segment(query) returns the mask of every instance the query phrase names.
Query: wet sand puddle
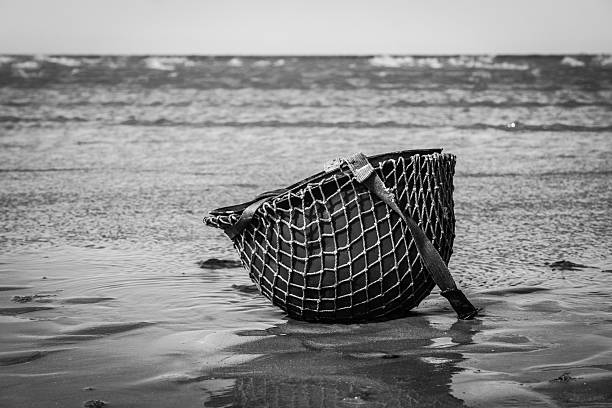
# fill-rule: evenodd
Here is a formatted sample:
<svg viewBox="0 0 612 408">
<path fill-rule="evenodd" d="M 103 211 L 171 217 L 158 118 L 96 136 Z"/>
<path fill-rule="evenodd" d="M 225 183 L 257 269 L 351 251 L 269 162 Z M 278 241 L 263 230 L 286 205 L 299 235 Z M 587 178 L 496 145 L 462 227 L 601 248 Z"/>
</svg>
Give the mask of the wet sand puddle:
<svg viewBox="0 0 612 408">
<path fill-rule="evenodd" d="M 265 356 L 236 366 L 214 368 L 193 379 L 205 383 L 213 377 L 235 380 L 225 391 L 219 389 L 207 406 L 304 406 L 349 406 L 353 405 L 377 407 L 460 406 L 488 407 L 493 406 L 536 406 L 555 407 L 578 406 L 608 406 L 612 400 L 612 342 L 610 324 L 609 294 L 599 295 L 604 309 L 594 313 L 590 310 L 593 294 L 589 288 L 568 291 L 565 287 L 547 289 L 523 287 L 485 292 L 473 292 L 472 297 L 484 309 L 478 319 L 470 322 L 457 321 L 448 312 L 446 304 L 431 296 L 415 316 L 388 322 L 346 326 L 305 324 L 293 321 L 267 330 L 237 333 L 243 336 L 275 335 L 233 347 L 234 352 L 261 354 Z"/>
<path fill-rule="evenodd" d="M 165 406 L 176 399 L 175 393 L 168 394 L 168 400 L 155 402 L 160 397 L 148 395 L 147 387 L 141 385 L 143 378 L 170 375 L 197 366 L 209 356 L 215 357 L 225 343 L 214 344 L 202 340 L 216 331 L 249 327 L 266 327 L 281 320 L 281 314 L 268 307 L 264 299 L 253 297 L 247 275 L 234 272 L 236 263 L 221 269 L 202 269 L 194 261 L 182 264 L 151 262 L 146 254 L 103 249 L 68 248 L 49 251 L 35 257 L 28 253 L 2 258 L 0 273 L 5 280 L 16 283 L 1 287 L 0 299 L 0 385 L 10 392 L 0 394 L 0 406 L 47 406 L 50 401 L 59 406 L 82 406 L 82 402 L 101 392 L 100 400 L 147 406 L 154 404 Z M 249 313 L 257 313 L 259 322 L 253 326 Z M 190 398 L 201 399 L 201 395 L 190 394 Z"/>
</svg>

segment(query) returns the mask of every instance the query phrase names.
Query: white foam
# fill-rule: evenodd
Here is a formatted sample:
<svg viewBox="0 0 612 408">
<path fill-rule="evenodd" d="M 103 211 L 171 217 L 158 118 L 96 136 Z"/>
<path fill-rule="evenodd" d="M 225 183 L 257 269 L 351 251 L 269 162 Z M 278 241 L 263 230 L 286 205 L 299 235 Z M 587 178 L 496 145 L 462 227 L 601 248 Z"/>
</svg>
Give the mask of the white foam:
<svg viewBox="0 0 612 408">
<path fill-rule="evenodd" d="M 86 57 L 85 58 L 81 58 L 80 61 L 83 64 L 90 65 L 94 65 L 99 64 L 103 61 L 102 58 Z"/>
<path fill-rule="evenodd" d="M 493 57 L 489 56 L 480 56 L 476 57 L 468 56 L 460 56 L 458 57 L 450 57 L 447 62 L 450 65 L 454 67 L 477 68 L 484 68 L 493 65 Z"/>
<path fill-rule="evenodd" d="M 438 58 L 430 57 L 426 58 L 420 58 L 416 59 L 418 66 L 421 67 L 436 69 L 440 69 L 443 68 L 443 65 Z"/>
<path fill-rule="evenodd" d="M 565 56 L 562 60 L 560 64 L 572 67 L 584 67 L 585 63 L 575 58 L 569 56 Z"/>
<path fill-rule="evenodd" d="M 612 66 L 612 55 L 598 55 L 593 58 L 592 62 L 597 65 L 602 66 Z"/>
<path fill-rule="evenodd" d="M 512 70 L 527 70 L 531 67 L 527 64 L 516 64 L 507 62 L 503 62 L 501 63 L 496 63 L 491 67 L 488 69 Z"/>
<path fill-rule="evenodd" d="M 395 57 L 387 55 L 385 56 L 379 56 L 369 59 L 369 63 L 374 66 L 390 68 L 413 67 L 440 69 L 444 67 L 444 64 L 436 57 L 426 57 L 416 58 L 411 56 Z"/>
<path fill-rule="evenodd" d="M 14 61 L 14 57 L 0 56 L 0 66 L 10 63 Z"/>
<path fill-rule="evenodd" d="M 174 70 L 175 68 L 173 64 L 169 64 L 165 62 L 159 58 L 153 57 L 149 57 L 144 60 L 145 64 L 147 68 L 155 70 L 170 71 Z"/>
<path fill-rule="evenodd" d="M 19 70 L 36 70 L 40 68 L 40 63 L 36 61 L 31 60 L 29 61 L 24 61 L 12 64 L 13 68 L 15 68 Z"/>
<path fill-rule="evenodd" d="M 144 60 L 144 62 L 147 68 L 155 70 L 170 71 L 175 70 L 177 66 L 189 67 L 193 67 L 195 64 L 195 62 L 187 58 L 183 57 L 149 57 Z"/>
<path fill-rule="evenodd" d="M 259 67 L 259 68 L 271 66 L 271 62 L 267 60 L 257 60 L 259 61 L 255 61 L 252 65 L 255 67 Z"/>
<path fill-rule="evenodd" d="M 17 76 L 24 78 L 29 78 L 36 77 L 40 76 L 41 72 L 39 70 L 41 66 L 39 62 L 32 60 L 28 60 L 30 61 L 25 61 L 13 63 L 11 67 L 12 69 L 12 75 Z"/>
<path fill-rule="evenodd" d="M 466 56 L 452 57 L 448 58 L 447 62 L 450 66 L 477 69 L 502 70 L 527 70 L 531 67 L 525 63 L 520 64 L 505 62 L 495 62 L 495 57 L 491 55 L 486 55 L 484 56 Z"/>
<path fill-rule="evenodd" d="M 284 66 L 285 64 L 285 60 L 283 59 L 279 59 L 277 60 L 272 64 L 276 67 Z"/>
<path fill-rule="evenodd" d="M 384 55 L 382 56 L 377 56 L 369 59 L 368 62 L 372 65 L 378 67 L 394 68 L 398 68 L 406 66 L 414 66 L 414 57 L 409 56 L 403 57 L 395 57 L 388 55 Z"/>
<path fill-rule="evenodd" d="M 77 67 L 82 65 L 82 63 L 78 60 L 73 58 L 61 57 L 51 57 L 44 56 L 36 58 L 41 61 L 53 63 L 59 65 L 70 67 Z"/>
<path fill-rule="evenodd" d="M 373 66 L 391 68 L 412 67 L 436 69 L 441 69 L 447 67 L 453 67 L 483 69 L 510 70 L 527 70 L 531 67 L 525 63 L 494 62 L 495 56 L 490 55 L 480 56 L 438 57 L 414 57 L 410 56 L 396 57 L 387 55 L 385 56 L 377 56 L 369 59 L 369 63 Z"/>
<path fill-rule="evenodd" d="M 243 65 L 243 61 L 240 59 L 235 57 L 231 59 L 230 59 L 227 64 L 230 66 L 235 67 L 240 67 Z"/>
</svg>

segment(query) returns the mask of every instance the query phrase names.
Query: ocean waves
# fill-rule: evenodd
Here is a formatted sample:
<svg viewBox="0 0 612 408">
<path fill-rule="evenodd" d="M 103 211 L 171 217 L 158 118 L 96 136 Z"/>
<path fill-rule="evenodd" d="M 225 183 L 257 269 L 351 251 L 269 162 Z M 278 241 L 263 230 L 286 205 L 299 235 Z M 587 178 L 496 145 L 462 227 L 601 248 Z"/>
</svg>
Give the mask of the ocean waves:
<svg viewBox="0 0 612 408">
<path fill-rule="evenodd" d="M 161 118 L 153 121 L 132 119 L 121 123 L 121 125 L 140 126 L 180 126 L 210 128 L 209 127 L 268 128 L 326 128 L 349 129 L 361 129 L 398 128 L 403 129 L 426 128 L 451 128 L 463 130 L 499 130 L 509 132 L 612 132 L 612 125 L 594 126 L 573 125 L 558 123 L 540 125 L 520 124 L 513 122 L 506 124 L 497 124 L 477 123 L 466 125 L 439 125 L 416 123 L 404 123 L 392 121 L 369 122 L 363 121 L 346 121 L 330 122 L 308 121 L 289 121 L 285 122 L 276 120 L 262 121 L 225 121 L 215 122 L 211 121 L 195 122 L 175 122 Z"/>
<path fill-rule="evenodd" d="M 0 86 L 29 87 L 68 84 L 124 86 L 138 85 L 144 87 L 175 86 L 198 89 L 236 89 L 247 88 L 270 89 L 317 89 L 324 88 L 347 89 L 442 89 L 450 85 L 479 91 L 500 84 L 527 84 L 539 87 L 562 87 L 567 84 L 589 87 L 601 82 L 609 83 L 612 57 L 607 55 L 575 56 L 435 56 L 313 57 L 220 57 L 182 56 L 0 56 Z"/>
<path fill-rule="evenodd" d="M 463 130 L 496 134 L 517 133 L 611 132 L 612 82 L 610 56 L 534 56 L 471 56 L 425 57 L 402 56 L 360 57 L 216 57 L 179 56 L 8 56 L 0 57 L 0 131 L 17 135 L 20 129 L 79 129 L 86 133 L 96 133 L 107 127 L 120 132 L 147 132 L 154 128 L 183 130 L 220 128 L 233 129 L 291 129 L 291 133 L 302 134 L 312 129 L 410 129 L 427 132 Z M 19 145 L 19 140 L 4 141 L 6 146 Z"/>
<path fill-rule="evenodd" d="M 486 129 L 517 132 L 566 131 L 583 132 L 608 131 L 612 125 L 610 118 L 612 91 L 587 92 L 569 88 L 552 92 L 511 90 L 505 87 L 477 92 L 459 89 L 437 90 L 387 90 L 369 89 L 347 90 L 332 89 L 318 90 L 263 90 L 254 88 L 230 90 L 199 90 L 164 87 L 152 90 L 140 87 L 85 87 L 75 84 L 60 88 L 6 88 L 0 96 L 0 128 L 79 126 L 97 128 L 107 126 L 206 128 L 216 127 L 265 128 L 411 128 Z"/>
<path fill-rule="evenodd" d="M 522 123 L 517 121 L 503 124 L 485 123 L 475 123 L 469 124 L 401 122 L 389 120 L 375 121 L 354 120 L 350 121 L 323 121 L 307 120 L 285 121 L 277 120 L 229 121 L 213 121 L 209 120 L 195 121 L 180 121 L 163 118 L 151 119 L 141 119 L 131 118 L 115 123 L 102 120 L 89 120 L 79 117 L 71 117 L 61 116 L 44 118 L 7 116 L 0 116 L 0 126 L 7 125 L 22 125 L 38 127 L 47 126 L 51 124 L 90 123 L 96 123 L 106 126 L 118 126 L 184 128 L 319 128 L 342 129 L 445 129 L 470 130 L 494 130 L 508 132 L 572 132 L 612 132 L 612 125 L 575 125 L 563 123 L 537 124 Z"/>
<path fill-rule="evenodd" d="M 591 91 L 569 86 L 558 89 L 524 89 L 518 84 L 514 86 L 500 85 L 477 91 L 451 86 L 440 89 L 332 89 L 276 89 L 262 90 L 258 88 L 226 89 L 198 89 L 175 87 L 145 88 L 138 86 L 114 86 L 97 85 L 84 87 L 76 84 L 60 87 L 43 87 L 34 91 L 29 88 L 4 88 L 0 96 L 0 106 L 11 108 L 16 115 L 30 108 L 55 107 L 77 109 L 91 107 L 109 109 L 125 107 L 152 108 L 190 108 L 186 110 L 207 110 L 212 108 L 243 109 L 273 109 L 282 110 L 298 108 L 323 109 L 336 108 L 386 108 L 425 108 L 429 107 L 452 108 L 484 108 L 505 109 L 528 108 L 556 108 L 567 110 L 594 107 L 608 109 L 612 108 L 612 87 Z"/>
<path fill-rule="evenodd" d="M 570 109 L 574 108 L 599 107 L 612 111 L 612 102 L 597 100 L 593 101 L 575 100 L 574 99 L 549 103 L 534 101 L 493 101 L 489 100 L 471 101 L 462 100 L 454 101 L 399 100 L 393 102 L 376 104 L 372 100 L 361 104 L 358 100 L 352 103 L 336 104 L 332 101 L 320 102 L 269 102 L 261 104 L 245 101 L 241 103 L 235 102 L 229 105 L 218 102 L 206 106 L 211 107 L 229 106 L 246 108 L 267 107 L 275 107 L 279 109 L 304 108 L 324 109 L 337 106 L 350 107 L 405 108 L 461 108 L 465 109 L 474 108 L 536 108 L 553 107 Z M 162 107 L 173 108 L 198 107 L 199 101 L 188 100 L 180 101 L 113 101 L 97 102 L 86 100 L 82 101 L 64 102 L 57 103 L 57 107 L 77 107 L 87 105 L 103 107 L 127 107 L 131 106 L 148 107 Z M 13 107 L 19 108 L 44 105 L 39 101 L 8 100 L 10 101 L 0 101 L 0 106 Z"/>
</svg>

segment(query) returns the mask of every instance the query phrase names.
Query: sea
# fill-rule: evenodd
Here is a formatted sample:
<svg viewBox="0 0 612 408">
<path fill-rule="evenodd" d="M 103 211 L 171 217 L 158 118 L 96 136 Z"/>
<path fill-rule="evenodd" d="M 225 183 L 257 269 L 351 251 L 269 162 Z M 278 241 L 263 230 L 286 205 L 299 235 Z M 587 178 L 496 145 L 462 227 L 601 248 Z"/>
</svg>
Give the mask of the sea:
<svg viewBox="0 0 612 408">
<path fill-rule="evenodd" d="M 563 298 L 561 314 L 597 317 L 610 333 L 612 310 L 612 55 L 494 56 L 349 56 L 331 57 L 289 56 L 0 56 L 0 374 L 1 406 L 76 406 L 89 399 L 109 400 L 117 406 L 155 406 L 154 389 L 180 399 L 184 385 L 199 384 L 198 406 L 261 406 L 236 397 L 236 381 L 244 383 L 245 373 L 218 380 L 212 374 L 198 380 L 167 380 L 205 371 L 194 343 L 212 355 L 236 361 L 242 355 L 223 352 L 241 330 L 264 330 L 288 323 L 287 316 L 257 293 L 224 232 L 204 226 L 201 219 L 212 209 L 247 201 L 264 191 L 287 186 L 321 170 L 332 159 L 360 151 L 368 155 L 400 150 L 438 147 L 457 156 L 455 191 L 456 238 L 449 268 L 467 295 L 512 288 L 555 289 L 541 299 L 551 303 Z"/>
</svg>

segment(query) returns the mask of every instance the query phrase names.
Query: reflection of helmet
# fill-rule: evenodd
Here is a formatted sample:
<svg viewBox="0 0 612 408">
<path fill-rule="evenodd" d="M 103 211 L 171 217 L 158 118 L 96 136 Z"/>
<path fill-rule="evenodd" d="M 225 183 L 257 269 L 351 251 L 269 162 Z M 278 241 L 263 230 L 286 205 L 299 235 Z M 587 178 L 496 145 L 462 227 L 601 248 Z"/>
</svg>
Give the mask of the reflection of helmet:
<svg viewBox="0 0 612 408">
<path fill-rule="evenodd" d="M 451 287 L 442 287 L 432 270 L 432 263 L 422 257 L 424 241 L 439 260 L 438 264 L 445 269 L 451 255 L 454 236 L 453 183 L 455 157 L 438 149 L 396 152 L 367 158 L 360 154 L 339 161 L 325 171 L 282 190 L 263 194 L 251 202 L 212 211 L 204 220 L 207 225 L 223 228 L 233 241 L 243 263 L 263 295 L 296 319 L 315 321 L 357 321 L 390 318 L 416 307 L 432 290 L 436 282 L 443 289 L 456 289 L 450 277 Z M 378 183 L 378 188 L 365 182 L 368 178 Z"/>
</svg>

